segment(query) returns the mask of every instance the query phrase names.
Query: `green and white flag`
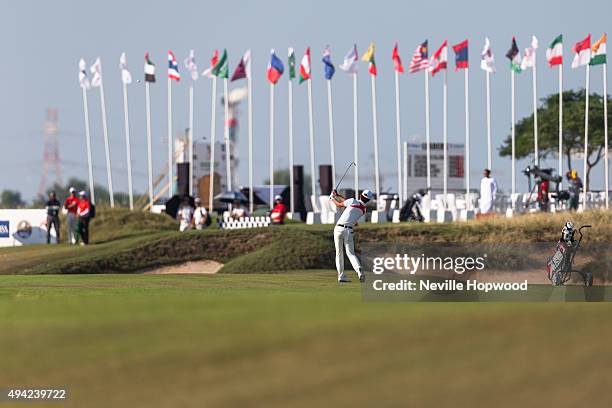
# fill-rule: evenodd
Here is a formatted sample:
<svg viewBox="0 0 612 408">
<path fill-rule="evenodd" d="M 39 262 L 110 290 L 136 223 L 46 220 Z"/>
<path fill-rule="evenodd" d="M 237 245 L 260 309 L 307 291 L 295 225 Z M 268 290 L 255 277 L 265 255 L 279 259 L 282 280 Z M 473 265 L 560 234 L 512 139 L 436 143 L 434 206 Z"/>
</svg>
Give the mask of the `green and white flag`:
<svg viewBox="0 0 612 408">
<path fill-rule="evenodd" d="M 551 67 L 557 65 L 561 65 L 563 61 L 563 39 L 562 35 L 558 35 L 552 42 L 549 46 L 546 52 L 547 61 Z"/>
<path fill-rule="evenodd" d="M 590 65 L 597 65 L 606 63 L 606 41 L 607 39 L 606 34 L 603 34 L 601 38 L 594 44 L 592 46 L 592 51 L 591 56 Z"/>
<path fill-rule="evenodd" d="M 293 48 L 289 46 L 288 53 L 288 59 L 289 77 L 290 81 L 296 77 L 295 62 L 295 53 Z"/>
</svg>

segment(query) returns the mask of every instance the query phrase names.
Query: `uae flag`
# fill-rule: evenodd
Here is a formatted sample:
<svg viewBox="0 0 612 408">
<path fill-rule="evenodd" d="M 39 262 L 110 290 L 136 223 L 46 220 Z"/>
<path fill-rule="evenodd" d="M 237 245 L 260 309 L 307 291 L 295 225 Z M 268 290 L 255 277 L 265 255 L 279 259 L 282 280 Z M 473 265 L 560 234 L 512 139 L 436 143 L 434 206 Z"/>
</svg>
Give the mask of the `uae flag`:
<svg viewBox="0 0 612 408">
<path fill-rule="evenodd" d="M 591 58 L 590 33 L 585 39 L 577 43 L 573 46 L 572 50 L 575 54 L 574 58 L 571 65 L 572 68 L 575 68 L 589 64 Z"/>
<path fill-rule="evenodd" d="M 228 56 L 225 48 L 222 54 L 216 63 L 211 70 L 211 74 L 217 77 L 222 78 L 228 78 L 229 74 L 228 61 Z"/>
<path fill-rule="evenodd" d="M 300 65 L 300 71 L 299 82 L 300 84 L 305 81 L 310 79 L 311 75 L 311 61 L 310 48 L 308 47 L 305 52 L 304 56 L 302 58 Z"/>
<path fill-rule="evenodd" d="M 592 56 L 591 57 L 590 65 L 597 65 L 606 63 L 606 41 L 607 39 L 606 34 L 603 34 L 601 38 L 592 46 L 591 51 Z"/>
<path fill-rule="evenodd" d="M 145 66 L 144 64 L 145 81 L 148 82 L 152 83 L 156 82 L 155 73 L 155 66 L 151 60 L 150 59 L 149 53 L 145 53 Z"/>
<path fill-rule="evenodd" d="M 369 47 L 365 53 L 362 57 L 362 61 L 370 63 L 369 64 L 368 69 L 370 74 L 374 76 L 378 75 L 377 74 L 377 69 L 374 56 L 375 47 L 374 43 L 371 43 Z"/>
<path fill-rule="evenodd" d="M 546 56 L 549 64 L 551 67 L 557 65 L 561 65 L 563 61 L 562 55 L 563 53 L 563 49 L 562 44 L 563 40 L 562 35 L 558 35 L 549 46 L 546 52 Z"/>
<path fill-rule="evenodd" d="M 515 37 L 513 37 L 511 47 L 506 54 L 506 56 L 510 61 L 510 66 L 511 70 L 517 73 L 522 73 L 521 65 L 521 61 L 520 52 L 517 45 Z"/>
</svg>

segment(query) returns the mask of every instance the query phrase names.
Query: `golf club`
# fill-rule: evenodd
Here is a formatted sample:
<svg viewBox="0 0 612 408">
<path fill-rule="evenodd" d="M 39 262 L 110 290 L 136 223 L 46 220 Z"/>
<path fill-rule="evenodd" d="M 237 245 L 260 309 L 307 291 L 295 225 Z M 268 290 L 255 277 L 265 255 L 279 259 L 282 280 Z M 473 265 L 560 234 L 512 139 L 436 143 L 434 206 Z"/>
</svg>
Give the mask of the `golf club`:
<svg viewBox="0 0 612 408">
<path fill-rule="evenodd" d="M 356 167 L 356 163 L 355 162 L 351 162 L 348 166 L 346 170 L 341 178 L 338 182 L 334 189 L 335 190 L 337 191 L 338 188 L 341 183 L 351 167 L 351 166 L 355 165 Z"/>
</svg>

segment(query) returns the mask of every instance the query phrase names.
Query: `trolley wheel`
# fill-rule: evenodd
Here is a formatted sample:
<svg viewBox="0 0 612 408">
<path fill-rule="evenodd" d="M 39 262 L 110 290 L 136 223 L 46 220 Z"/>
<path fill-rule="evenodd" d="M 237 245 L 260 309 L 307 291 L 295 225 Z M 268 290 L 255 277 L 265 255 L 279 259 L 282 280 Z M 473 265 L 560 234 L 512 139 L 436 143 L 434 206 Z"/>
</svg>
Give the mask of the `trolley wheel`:
<svg viewBox="0 0 612 408">
<path fill-rule="evenodd" d="M 589 287 L 593 285 L 593 275 L 591 272 L 588 272 L 584 273 L 584 285 L 587 287 Z"/>
</svg>

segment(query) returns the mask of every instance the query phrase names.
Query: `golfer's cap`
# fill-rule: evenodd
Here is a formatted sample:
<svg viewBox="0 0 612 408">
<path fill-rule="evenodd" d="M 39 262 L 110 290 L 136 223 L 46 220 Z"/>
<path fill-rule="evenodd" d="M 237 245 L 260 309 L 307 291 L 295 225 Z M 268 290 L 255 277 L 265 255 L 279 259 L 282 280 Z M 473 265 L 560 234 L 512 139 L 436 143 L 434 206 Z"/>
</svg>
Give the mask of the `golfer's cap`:
<svg viewBox="0 0 612 408">
<path fill-rule="evenodd" d="M 198 203 L 202 201 L 201 200 L 199 197 L 197 197 L 193 200 Z"/>
<path fill-rule="evenodd" d="M 373 194 L 369 189 L 368 191 L 367 189 L 362 191 L 361 195 L 369 200 L 371 200 L 373 198 Z"/>
<path fill-rule="evenodd" d="M 83 190 L 79 192 L 79 196 L 85 196 L 87 195 L 85 191 Z"/>
<path fill-rule="evenodd" d="M 76 189 L 74 187 L 70 187 L 69 190 L 70 193 L 72 193 L 76 192 Z"/>
<path fill-rule="evenodd" d="M 282 196 L 280 195 L 276 195 L 275 198 L 275 200 L 282 200 Z"/>
</svg>

